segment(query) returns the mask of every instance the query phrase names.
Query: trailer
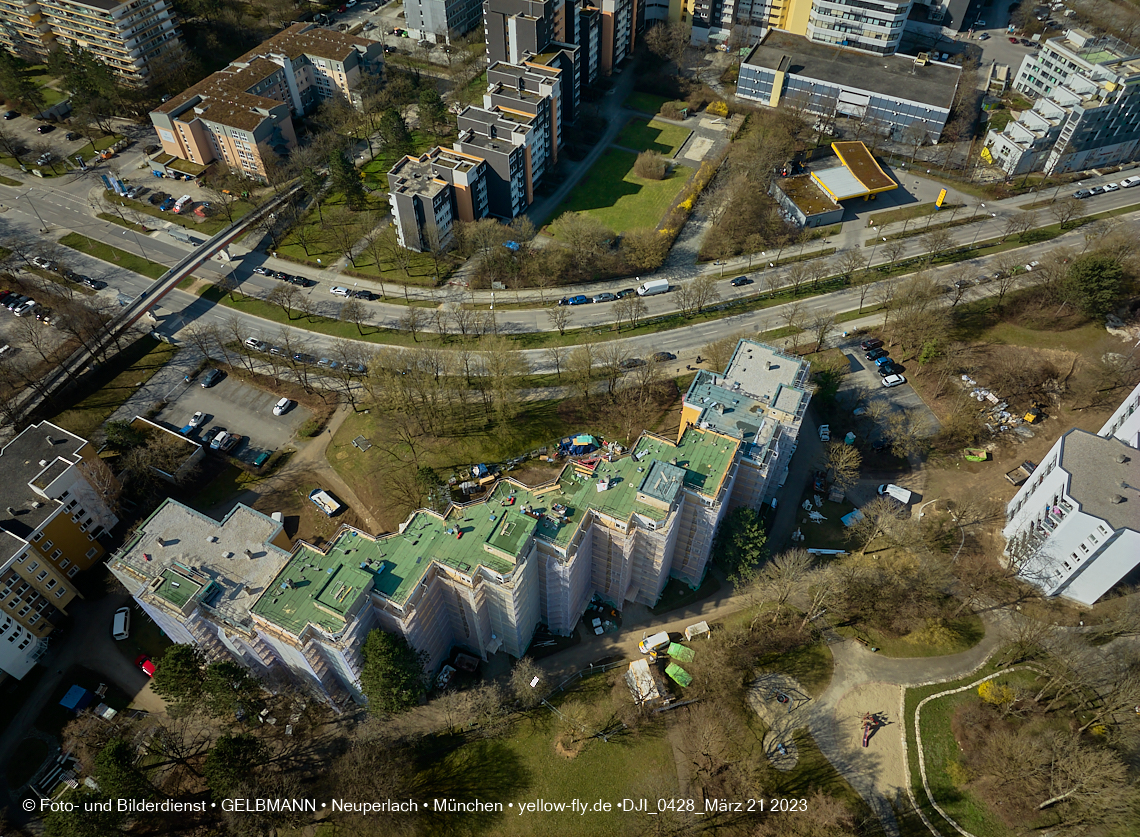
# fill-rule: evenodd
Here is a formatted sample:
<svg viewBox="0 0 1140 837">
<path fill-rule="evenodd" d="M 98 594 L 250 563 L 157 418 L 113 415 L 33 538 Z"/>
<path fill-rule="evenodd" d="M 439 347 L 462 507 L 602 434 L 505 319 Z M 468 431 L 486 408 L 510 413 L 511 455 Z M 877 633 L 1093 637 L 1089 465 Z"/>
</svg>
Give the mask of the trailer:
<svg viewBox="0 0 1140 837">
<path fill-rule="evenodd" d="M 1006 479 L 1012 484 L 1016 486 L 1023 484 L 1034 471 L 1037 466 L 1032 462 L 1027 460 L 1016 468 L 1006 473 Z"/>
<path fill-rule="evenodd" d="M 325 490 L 320 488 L 315 488 L 309 495 L 309 499 L 327 516 L 331 517 L 343 510 L 344 505 L 334 498 L 330 493 Z"/>
</svg>

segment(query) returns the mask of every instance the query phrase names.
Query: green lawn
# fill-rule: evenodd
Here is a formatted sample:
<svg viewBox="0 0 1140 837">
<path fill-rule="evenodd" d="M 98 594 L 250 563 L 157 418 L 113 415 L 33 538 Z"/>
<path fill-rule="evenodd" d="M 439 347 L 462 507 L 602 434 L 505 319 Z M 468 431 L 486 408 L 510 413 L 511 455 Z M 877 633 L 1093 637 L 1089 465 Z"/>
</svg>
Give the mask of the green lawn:
<svg viewBox="0 0 1140 837">
<path fill-rule="evenodd" d="M 615 144 L 630 149 L 641 151 L 651 150 L 670 157 L 674 156 L 692 133 L 687 129 L 656 120 L 632 119 L 625 126 L 615 140 Z"/>
<path fill-rule="evenodd" d="M 140 385 L 150 379 L 166 363 L 172 358 L 176 350 L 174 346 L 143 336 L 94 373 L 75 392 L 77 401 L 51 418 L 54 423 L 89 440 L 97 431 Z"/>
<path fill-rule="evenodd" d="M 169 268 L 136 255 L 73 232 L 60 239 L 61 244 L 150 278 L 157 279 L 168 272 Z"/>
<path fill-rule="evenodd" d="M 374 159 L 365 164 L 361 169 L 365 176 L 365 180 L 371 188 L 376 188 L 386 192 L 388 188 L 387 173 L 404 154 L 395 152 L 384 148 L 378 148 Z M 411 132 L 412 144 L 408 153 L 414 156 L 418 156 L 436 145 L 440 144 L 440 139 L 435 136 L 424 131 L 416 130 Z M 485 90 L 485 78 L 479 90 Z"/>
<path fill-rule="evenodd" d="M 844 626 L 837 629 L 838 633 L 849 638 L 858 638 L 879 649 L 879 653 L 888 657 L 934 657 L 959 653 L 976 645 L 984 636 L 984 626 L 980 618 L 972 613 L 958 619 L 947 621 L 946 626 L 950 633 L 945 644 L 932 644 L 920 641 L 910 641 L 905 637 L 887 637 L 871 628 L 864 626 Z"/>
<path fill-rule="evenodd" d="M 634 153 L 611 148 L 601 156 L 584 179 L 574 189 L 560 208 L 561 212 L 587 212 L 618 233 L 641 227 L 656 227 L 678 194 L 690 178 L 693 170 L 678 166 L 666 179 L 659 181 L 646 180 L 633 173 L 636 157 Z"/>
<path fill-rule="evenodd" d="M 825 642 L 817 642 L 812 644 L 801 646 L 783 654 L 771 654 L 756 661 L 756 670 L 768 670 L 781 673 L 795 678 L 811 697 L 817 697 L 824 692 L 830 683 L 834 665 L 832 652 Z"/>
<path fill-rule="evenodd" d="M 665 97 L 639 92 L 633 92 L 627 98 L 624 103 L 625 107 L 630 109 L 652 114 L 657 114 L 665 103 L 670 100 Z"/>
<path fill-rule="evenodd" d="M 4 176 L 0 175 L 0 184 L 6 185 L 8 186 L 19 187 L 23 185 L 20 181 Z"/>
<path fill-rule="evenodd" d="M 953 211 L 954 205 L 945 204 L 941 211 L 936 207 L 935 203 L 913 204 L 872 214 L 869 218 L 870 222 L 877 226 L 923 217 L 947 210 Z M 956 205 L 960 208 L 961 204 Z"/>
</svg>

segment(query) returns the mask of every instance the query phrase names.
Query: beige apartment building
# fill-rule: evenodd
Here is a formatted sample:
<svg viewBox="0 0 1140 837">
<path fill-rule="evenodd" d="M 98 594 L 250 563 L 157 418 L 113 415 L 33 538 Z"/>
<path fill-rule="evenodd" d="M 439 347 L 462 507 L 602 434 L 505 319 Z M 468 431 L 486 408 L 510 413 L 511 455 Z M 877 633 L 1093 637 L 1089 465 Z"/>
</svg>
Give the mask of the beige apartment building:
<svg viewBox="0 0 1140 837">
<path fill-rule="evenodd" d="M 382 44 L 300 22 L 277 34 L 227 66 L 165 103 L 150 114 L 165 157 L 163 162 L 177 168 L 178 159 L 195 164 L 191 169 L 221 161 L 253 178 L 265 178 L 265 154 L 286 155 L 297 143 L 291 117 L 303 115 L 323 101 L 341 97 L 359 107 L 363 77 L 378 71 Z"/>
<path fill-rule="evenodd" d="M 86 440 L 45 421 L 29 427 L 0 450 L 0 588 L 0 670 L 21 679 L 46 650 L 48 637 L 66 613 L 66 607 L 76 594 L 72 578 L 101 560 L 107 552 L 98 539 L 118 523 L 118 519 L 92 485 L 81 463 L 95 458 L 95 451 Z"/>
<path fill-rule="evenodd" d="M 46 58 L 50 51 L 59 48 L 81 48 L 109 67 L 125 85 L 140 87 L 150 83 L 156 68 L 170 66 L 183 60 L 185 48 L 171 0 L 87 0 L 83 2 L 76 0 L 0 0 L 0 45 L 14 54 L 34 60 Z"/>
</svg>

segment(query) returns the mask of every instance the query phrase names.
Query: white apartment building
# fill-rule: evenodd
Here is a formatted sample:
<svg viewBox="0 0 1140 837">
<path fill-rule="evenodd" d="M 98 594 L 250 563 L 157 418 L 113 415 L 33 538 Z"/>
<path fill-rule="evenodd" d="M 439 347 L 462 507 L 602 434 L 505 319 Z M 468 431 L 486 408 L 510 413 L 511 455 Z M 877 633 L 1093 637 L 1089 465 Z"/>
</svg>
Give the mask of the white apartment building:
<svg viewBox="0 0 1140 837">
<path fill-rule="evenodd" d="M 1074 428 L 1061 437 L 1007 506 L 1006 523 L 1003 533 L 1007 540 L 1006 555 L 1020 577 L 1040 588 L 1045 595 L 1066 597 L 1089 607 L 1140 564 L 1140 386 L 1136 387 L 1096 435 Z"/>
<path fill-rule="evenodd" d="M 41 61 L 55 48 L 81 48 L 109 67 L 121 81 L 130 86 L 144 86 L 150 82 L 156 67 L 167 68 L 183 61 L 185 48 L 171 0 L 36 0 L 0 0 L 0 45 L 14 54 Z"/>
<path fill-rule="evenodd" d="M 1116 164 L 1135 159 L 1140 149 L 1140 97 L 1136 93 L 1140 78 L 1140 51 L 1112 37 L 1096 38 L 1080 29 L 1071 29 L 1063 36 L 1046 40 L 1038 54 L 1025 56 L 1012 86 L 1036 99 L 1033 106 L 999 132 L 991 130 L 987 134 L 984 153 L 1011 176 L 1040 170 L 1050 174 Z"/>
</svg>

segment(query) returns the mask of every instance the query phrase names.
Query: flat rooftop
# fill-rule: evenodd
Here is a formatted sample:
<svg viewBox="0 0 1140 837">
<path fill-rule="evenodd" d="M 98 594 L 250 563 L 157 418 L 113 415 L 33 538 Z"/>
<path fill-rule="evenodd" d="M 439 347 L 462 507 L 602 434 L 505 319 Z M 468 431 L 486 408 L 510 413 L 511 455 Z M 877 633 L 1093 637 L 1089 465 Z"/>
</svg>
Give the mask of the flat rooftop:
<svg viewBox="0 0 1140 837">
<path fill-rule="evenodd" d="M 408 156 L 397 162 L 389 172 L 390 186 L 392 190 L 407 194 L 435 195 L 447 187 L 448 183 L 438 178 L 434 170 L 434 162 L 428 153 L 418 158 Z"/>
<path fill-rule="evenodd" d="M 196 597 L 236 621 L 246 623 L 253 603 L 271 584 L 289 560 L 289 550 L 270 542 L 286 543 L 281 523 L 240 503 L 220 522 L 169 498 L 137 529 L 136 534 L 107 564 L 121 577 L 125 574 L 140 583 L 131 593 L 150 587 L 143 595 L 155 595 L 177 610 L 183 610 L 191 599 Z"/>
<path fill-rule="evenodd" d="M 862 142 L 835 142 L 830 145 L 843 165 L 862 185 L 869 193 L 876 193 L 897 188 L 897 183 L 885 173 L 872 154 Z"/>
<path fill-rule="evenodd" d="M 433 562 L 470 577 L 479 566 L 504 577 L 512 574 L 521 550 L 532 535 L 564 549 L 592 510 L 625 521 L 636 512 L 659 521 L 665 512 L 637 502 L 638 488 L 657 463 L 663 473 L 680 474 L 684 487 L 715 498 L 737 451 L 738 443 L 713 432 L 689 428 L 677 444 L 656 436 L 642 436 L 632 450 L 605 462 L 601 449 L 585 459 L 593 459 L 593 469 L 570 461 L 550 484 L 528 487 L 509 479 L 499 479 L 483 501 L 450 510 L 446 517 L 426 510 L 414 513 L 398 533 L 375 537 L 346 527 L 337 534 L 326 553 L 302 544 L 262 593 L 252 613 L 297 635 L 310 622 L 333 634 L 343 626 L 345 613 L 359 591 L 372 590 L 400 605 L 406 602 Z M 345 585 L 337 595 L 327 592 L 332 583 Z M 341 609 L 325 605 L 330 594 Z"/>
<path fill-rule="evenodd" d="M 730 390 L 721 385 L 724 380 L 722 376 L 702 369 L 695 377 L 684 397 L 685 403 L 701 411 L 696 422 L 699 428 L 707 427 L 738 439 L 746 443 L 760 443 L 765 434 L 771 435 L 771 421 L 765 432 L 764 410 L 766 405 L 758 400 L 737 391 Z"/>
<path fill-rule="evenodd" d="M 745 59 L 744 64 L 776 71 L 785 57 L 789 59 L 788 72 L 797 76 L 846 87 L 860 89 L 941 108 L 949 108 L 953 101 L 960 73 L 957 67 L 932 63 L 916 67 L 913 57 L 904 55 L 878 56 L 814 43 L 807 38 L 776 30 L 770 30 L 768 35 Z"/>
<path fill-rule="evenodd" d="M 776 186 L 789 198 L 808 216 L 816 215 L 838 209 L 840 205 L 815 181 L 812 173 L 777 179 Z"/>
<path fill-rule="evenodd" d="M 1140 486 L 1140 457 L 1135 449 L 1114 437 L 1102 437 L 1084 430 L 1074 429 L 1065 434 L 1059 465 L 1071 474 L 1069 493 L 1080 505 L 1083 511 L 1104 520 L 1115 530 L 1125 528 L 1140 532 L 1140 514 L 1137 510 L 1137 486 Z M 1124 502 L 1113 502 L 1116 496 L 1125 498 Z M 1123 455 L 1125 462 L 1117 461 Z M 1122 483 L 1131 487 L 1124 489 Z"/>
<path fill-rule="evenodd" d="M 43 489 L 80 458 L 79 451 L 88 443 L 84 439 L 44 420 L 38 425 L 29 426 L 0 450 L 0 527 L 21 538 L 27 539 L 58 507 L 58 501 L 50 500 L 33 490 L 33 485 Z"/>
</svg>

